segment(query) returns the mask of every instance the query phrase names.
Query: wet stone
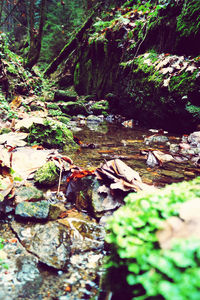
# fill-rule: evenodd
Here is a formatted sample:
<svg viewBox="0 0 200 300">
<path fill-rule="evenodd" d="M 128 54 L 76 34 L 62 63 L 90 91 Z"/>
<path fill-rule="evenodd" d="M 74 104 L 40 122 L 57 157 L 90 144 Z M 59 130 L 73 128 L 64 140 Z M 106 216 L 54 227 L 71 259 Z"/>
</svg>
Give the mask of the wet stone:
<svg viewBox="0 0 200 300">
<path fill-rule="evenodd" d="M 22 202 L 17 205 L 15 210 L 15 214 L 21 217 L 28 218 L 45 219 L 48 217 L 49 211 L 49 205 L 50 205 L 47 201 L 43 200 L 42 201 L 34 202 Z"/>
<path fill-rule="evenodd" d="M 38 269 L 38 259 L 34 256 L 27 252 L 26 250 L 15 237 L 9 227 L 4 224 L 1 228 L 1 236 L 4 240 L 4 246 L 3 251 L 7 254 L 3 261 L 9 267 L 6 269 L 0 266 L 0 300 L 8 300 L 23 299 L 27 297 L 27 299 L 35 299 L 38 290 L 42 284 L 43 280 Z"/>
<path fill-rule="evenodd" d="M 27 250 L 36 255 L 40 261 L 48 265 L 58 269 L 66 269 L 68 265 L 71 250 L 70 247 L 71 242 L 67 228 L 55 222 L 49 222 L 45 224 L 37 224 L 30 226 L 19 223 L 14 221 L 12 225 L 13 230 L 17 233 L 18 237 Z"/>
<path fill-rule="evenodd" d="M 151 143 L 165 143 L 169 141 L 168 137 L 163 135 L 155 135 L 145 138 L 145 142 L 147 145 Z"/>
<path fill-rule="evenodd" d="M 41 200 L 43 197 L 43 192 L 35 187 L 33 186 L 28 187 L 26 186 L 21 186 L 23 187 L 15 188 L 15 195 L 16 193 L 15 199 L 15 203 L 18 203 L 29 200 Z"/>
<path fill-rule="evenodd" d="M 198 131 L 191 133 L 188 137 L 188 142 L 195 146 L 199 144 L 200 142 L 200 131 Z"/>
<path fill-rule="evenodd" d="M 162 170 L 161 173 L 161 175 L 168 176 L 168 177 L 172 177 L 174 179 L 183 179 L 184 177 L 184 175 L 178 172 L 174 171 L 166 170 Z"/>
</svg>

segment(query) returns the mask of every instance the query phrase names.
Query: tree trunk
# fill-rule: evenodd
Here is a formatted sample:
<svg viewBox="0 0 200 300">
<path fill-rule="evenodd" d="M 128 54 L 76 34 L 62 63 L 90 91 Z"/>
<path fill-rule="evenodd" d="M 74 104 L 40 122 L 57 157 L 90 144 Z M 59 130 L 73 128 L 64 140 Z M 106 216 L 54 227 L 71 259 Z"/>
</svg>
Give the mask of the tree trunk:
<svg viewBox="0 0 200 300">
<path fill-rule="evenodd" d="M 0 4 L 0 24 L 1 22 L 3 10 L 4 0 L 2 0 Z"/>
<path fill-rule="evenodd" d="M 30 43 L 28 55 L 26 65 L 24 66 L 30 69 L 36 64 L 39 58 L 40 54 L 42 38 L 43 28 L 44 26 L 45 16 L 46 0 L 42 0 L 41 2 L 40 13 L 40 22 L 38 31 L 34 26 L 35 25 L 34 18 L 34 0 L 31 0 L 29 6 L 29 33 Z"/>
<path fill-rule="evenodd" d="M 44 73 L 44 76 L 48 76 L 51 74 L 56 71 L 57 67 L 61 64 L 64 59 L 68 59 L 67 58 L 71 53 L 78 45 L 78 44 L 82 39 L 84 32 L 92 25 L 93 19 L 94 14 L 101 4 L 101 1 L 93 10 L 89 17 L 87 19 L 82 26 L 75 35 L 63 48 L 55 59 L 51 62 L 47 68 Z"/>
</svg>

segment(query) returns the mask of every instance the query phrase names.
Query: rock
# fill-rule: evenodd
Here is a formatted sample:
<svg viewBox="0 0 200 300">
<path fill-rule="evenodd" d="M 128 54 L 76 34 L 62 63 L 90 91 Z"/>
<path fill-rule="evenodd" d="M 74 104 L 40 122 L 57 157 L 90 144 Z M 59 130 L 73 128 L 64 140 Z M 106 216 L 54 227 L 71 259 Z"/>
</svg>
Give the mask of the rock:
<svg viewBox="0 0 200 300">
<path fill-rule="evenodd" d="M 17 257 L 16 264 L 18 269 L 17 274 L 17 280 L 22 283 L 23 283 L 23 289 L 20 291 L 19 296 L 24 297 L 29 297 L 34 294 L 35 295 L 36 290 L 38 290 L 41 285 L 43 281 L 42 277 L 37 267 L 37 260 L 35 257 L 31 256 L 25 256 L 21 255 L 18 259 Z"/>
<path fill-rule="evenodd" d="M 197 132 L 194 132 L 188 136 L 188 142 L 191 143 L 192 146 L 198 146 L 196 145 L 200 144 L 200 131 L 195 131 Z"/>
<path fill-rule="evenodd" d="M 174 153 L 178 152 L 180 148 L 178 144 L 170 144 L 170 152 Z"/>
<path fill-rule="evenodd" d="M 163 135 L 153 135 L 151 136 L 144 139 L 144 140 L 147 145 L 151 143 L 165 143 L 169 141 L 168 137 Z"/>
<path fill-rule="evenodd" d="M 104 242 L 105 232 L 104 228 L 100 225 L 93 219 L 82 213 L 77 212 L 75 211 L 71 211 L 66 218 L 58 220 L 57 222 L 64 225 L 68 228 L 68 232 L 70 232 L 71 242 L 72 242 L 71 247 L 72 254 L 73 253 L 78 253 L 87 251 L 91 251 L 93 249 L 102 249 L 104 246 Z"/>
<path fill-rule="evenodd" d="M 184 177 L 184 175 L 178 172 L 174 171 L 165 170 L 161 170 L 161 174 L 165 176 L 172 177 L 174 179 L 183 179 Z"/>
<path fill-rule="evenodd" d="M 66 209 L 64 205 L 64 203 L 58 203 L 54 204 L 50 204 L 49 210 L 49 214 L 48 217 L 50 220 L 54 220 L 58 219 L 61 214 L 62 213 L 66 211 Z"/>
<path fill-rule="evenodd" d="M 69 102 L 64 103 L 60 104 L 60 108 L 62 112 L 68 114 L 72 116 L 74 115 L 81 114 L 88 114 L 86 107 L 84 103 L 80 102 L 69 101 Z"/>
<path fill-rule="evenodd" d="M 64 91 L 66 90 L 59 90 L 55 92 L 54 97 L 54 101 L 66 101 L 66 102 L 70 101 L 74 101 L 76 100 L 78 95 L 77 94 L 75 91 L 68 90 Z"/>
<path fill-rule="evenodd" d="M 15 203 L 19 203 L 24 201 L 35 200 L 41 200 L 43 197 L 44 196 L 42 191 L 33 186 L 22 186 L 18 188 L 15 188 Z"/>
<path fill-rule="evenodd" d="M 55 185 L 58 181 L 59 177 L 59 169 L 55 164 L 53 161 L 49 161 L 40 168 L 39 168 L 35 174 L 34 178 L 35 182 L 41 185 L 47 186 L 51 186 Z"/>
<path fill-rule="evenodd" d="M 4 225 L 1 228 L 1 237 L 4 238 L 4 246 L 3 251 L 8 254 L 4 261 L 8 267 L 7 269 L 0 267 L 0 300 L 6 300 L 23 299 L 27 297 L 26 299 L 37 299 L 37 292 L 42 284 L 43 279 L 37 266 L 38 262 L 38 258 L 34 256 L 27 252 L 15 236 L 13 238 L 13 233 L 8 226 Z"/>
<path fill-rule="evenodd" d="M 15 214 L 21 217 L 28 218 L 45 219 L 48 217 L 49 211 L 49 204 L 47 201 L 43 200 L 42 201 L 36 202 L 22 202 L 17 205 L 15 210 Z"/>
<path fill-rule="evenodd" d="M 55 147 L 70 150 L 79 148 L 78 147 L 78 146 L 74 141 L 72 132 L 68 129 L 66 125 L 58 121 L 57 121 L 50 119 L 46 119 L 43 124 L 36 124 L 34 123 L 29 129 L 28 142 L 30 143 L 34 143 L 32 142 L 45 146 L 43 147 L 51 148 Z"/>
<path fill-rule="evenodd" d="M 99 123 L 103 122 L 104 117 L 102 116 L 89 115 L 87 118 L 87 123 Z"/>
<path fill-rule="evenodd" d="M 30 226 L 22 224 L 16 222 L 12 222 L 12 226 L 13 230 L 17 233 L 18 237 L 23 244 L 27 250 L 36 255 L 40 261 L 48 265 L 58 269 L 62 269 L 66 270 L 69 262 L 71 250 L 71 244 L 69 232 L 66 227 L 62 225 L 55 222 L 49 222 L 45 224 L 38 224 Z"/>
<path fill-rule="evenodd" d="M 122 196 L 119 191 L 113 196 L 110 189 L 104 185 L 100 184 L 99 180 L 92 176 L 87 176 L 80 179 L 76 183 L 75 189 L 76 191 L 74 197 L 76 206 L 78 210 L 86 211 L 91 213 L 97 218 L 101 217 L 105 212 L 113 210 L 121 206 L 123 202 L 124 194 Z"/>
</svg>

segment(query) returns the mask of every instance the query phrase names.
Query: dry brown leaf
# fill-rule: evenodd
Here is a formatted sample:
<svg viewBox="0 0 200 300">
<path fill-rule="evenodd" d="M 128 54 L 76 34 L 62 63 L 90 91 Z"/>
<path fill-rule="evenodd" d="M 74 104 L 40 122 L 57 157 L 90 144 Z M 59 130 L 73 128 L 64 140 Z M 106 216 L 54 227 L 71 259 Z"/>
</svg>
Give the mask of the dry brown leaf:
<svg viewBox="0 0 200 300">
<path fill-rule="evenodd" d="M 20 107 L 22 103 L 23 99 L 23 97 L 19 95 L 15 97 L 10 104 L 10 106 L 12 109 Z"/>
<path fill-rule="evenodd" d="M 176 239 L 187 239 L 192 237 L 199 238 L 200 238 L 200 220 L 198 219 L 192 220 L 185 222 L 180 219 L 181 218 L 175 217 L 171 217 L 163 223 L 163 229 L 159 230 L 156 234 L 157 237 L 161 248 L 164 249 L 170 249 Z"/>
<path fill-rule="evenodd" d="M 193 199 L 186 202 L 181 205 L 179 212 L 180 217 L 184 220 L 187 221 L 191 220 L 198 219 L 200 220 L 200 199 L 198 198 L 194 199 Z"/>
<path fill-rule="evenodd" d="M 29 174 L 35 171 L 46 163 L 48 155 L 52 153 L 52 150 L 37 150 L 30 147 L 26 147 L 22 148 L 18 148 L 14 153 L 13 151 L 12 163 L 12 167 L 15 172 L 20 175 L 23 179 L 27 178 Z"/>
<path fill-rule="evenodd" d="M 21 147 L 25 146 L 27 143 L 23 140 L 29 135 L 26 133 L 15 132 L 11 132 L 9 133 L 0 135 L 0 144 L 5 144 L 12 147 L 17 147 L 17 146 Z"/>
<path fill-rule="evenodd" d="M 32 126 L 33 123 L 39 124 L 43 124 L 44 123 L 44 119 L 39 117 L 28 117 L 26 118 L 25 118 L 17 122 L 16 121 L 15 129 L 25 128 L 29 129 L 28 128 Z"/>
<path fill-rule="evenodd" d="M 166 154 L 158 150 L 154 150 L 156 151 L 153 151 L 153 153 L 158 160 L 162 163 L 167 162 L 174 161 L 174 159 L 172 155 L 168 154 Z"/>
</svg>

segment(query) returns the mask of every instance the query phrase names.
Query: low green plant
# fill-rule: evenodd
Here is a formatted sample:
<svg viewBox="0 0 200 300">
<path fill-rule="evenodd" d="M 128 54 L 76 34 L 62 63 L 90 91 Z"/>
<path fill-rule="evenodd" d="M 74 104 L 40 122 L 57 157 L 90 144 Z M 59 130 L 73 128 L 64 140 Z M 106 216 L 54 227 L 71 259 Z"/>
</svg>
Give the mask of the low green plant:
<svg viewBox="0 0 200 300">
<path fill-rule="evenodd" d="M 5 120 L 14 119 L 12 118 L 16 119 L 18 118 L 17 115 L 17 113 L 12 110 L 9 104 L 6 100 L 3 94 L 2 95 L 0 91 L 0 117 Z"/>
<path fill-rule="evenodd" d="M 163 221 L 172 216 L 177 216 L 179 210 L 180 204 L 186 201 L 200 197 L 200 176 L 192 181 L 169 185 L 165 188 L 152 193 L 141 192 L 137 194 L 129 194 L 125 199 L 125 206 L 119 209 L 109 221 L 108 226 L 108 232 L 106 240 L 111 246 L 111 254 L 107 259 L 106 267 L 107 271 L 106 280 L 110 290 L 121 299 L 135 299 L 139 300 L 148 299 L 165 299 L 169 300 L 174 299 L 184 300 L 191 299 L 195 300 L 199 298 L 200 281 L 200 239 L 196 240 L 192 238 L 185 240 L 179 240 L 177 239 L 170 250 L 165 250 L 160 248 L 156 232 L 162 227 Z"/>
<path fill-rule="evenodd" d="M 189 102 L 186 106 L 186 110 L 193 115 L 193 117 L 200 120 L 200 107 L 198 106 L 193 105 Z"/>
<path fill-rule="evenodd" d="M 1 268 L 8 269 L 8 264 L 6 263 L 5 262 L 4 258 L 1 257 L 1 252 L 0 255 L 0 270 Z M 4 247 L 4 239 L 0 238 L 0 252 Z"/>
</svg>

